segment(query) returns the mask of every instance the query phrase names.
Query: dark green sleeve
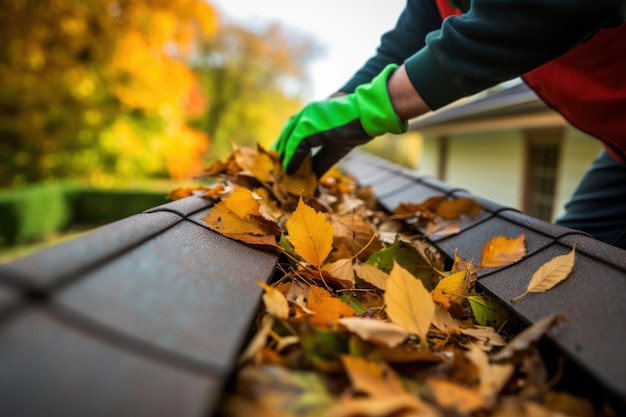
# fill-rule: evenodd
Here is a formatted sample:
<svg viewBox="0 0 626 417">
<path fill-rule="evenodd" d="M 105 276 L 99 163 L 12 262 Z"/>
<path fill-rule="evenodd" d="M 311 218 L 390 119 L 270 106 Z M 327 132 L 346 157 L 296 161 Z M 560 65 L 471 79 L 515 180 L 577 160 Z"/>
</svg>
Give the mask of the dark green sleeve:
<svg viewBox="0 0 626 417">
<path fill-rule="evenodd" d="M 458 99 L 481 91 L 502 82 L 519 76 L 563 54 L 578 44 L 587 40 L 601 29 L 621 25 L 624 21 L 624 0 L 473 0 L 469 12 L 461 16 L 452 16 L 445 20 L 440 29 L 426 35 L 426 46 L 404 62 L 411 82 L 431 109 L 437 109 Z"/>
<path fill-rule="evenodd" d="M 431 109 L 437 109 L 456 100 L 519 76 L 563 54 L 578 44 L 590 38 L 601 29 L 621 25 L 625 20 L 626 0 L 472 0 L 470 11 L 460 16 L 451 16 L 441 23 L 434 0 L 408 0 L 407 6 L 401 16 L 395 29 L 383 36 L 376 55 L 367 62 L 341 90 L 349 93 L 358 85 L 371 79 L 388 63 L 404 62 L 411 82 Z"/>
<path fill-rule="evenodd" d="M 441 19 L 434 0 L 421 0 L 415 1 L 409 0 L 394 29 L 384 34 L 374 56 L 368 60 L 365 64 L 340 90 L 348 93 L 353 92 L 357 86 L 370 81 L 389 63 L 401 64 L 409 57 L 424 47 L 426 34 L 439 28 L 441 24 Z"/>
</svg>

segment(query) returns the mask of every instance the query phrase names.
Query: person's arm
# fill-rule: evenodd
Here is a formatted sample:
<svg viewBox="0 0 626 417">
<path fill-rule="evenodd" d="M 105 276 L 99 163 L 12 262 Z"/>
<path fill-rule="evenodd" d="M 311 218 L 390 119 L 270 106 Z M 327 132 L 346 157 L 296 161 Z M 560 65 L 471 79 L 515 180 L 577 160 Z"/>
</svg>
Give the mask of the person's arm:
<svg viewBox="0 0 626 417">
<path fill-rule="evenodd" d="M 490 87 L 519 76 L 565 53 L 576 45 L 589 39 L 601 29 L 620 25 L 625 21 L 624 0 L 473 0 L 469 12 L 460 16 L 453 16 L 446 19 L 439 30 L 432 32 L 426 36 L 426 46 L 406 60 L 404 64 L 411 84 L 432 110 L 437 109 L 458 99 L 484 90 Z"/>
</svg>

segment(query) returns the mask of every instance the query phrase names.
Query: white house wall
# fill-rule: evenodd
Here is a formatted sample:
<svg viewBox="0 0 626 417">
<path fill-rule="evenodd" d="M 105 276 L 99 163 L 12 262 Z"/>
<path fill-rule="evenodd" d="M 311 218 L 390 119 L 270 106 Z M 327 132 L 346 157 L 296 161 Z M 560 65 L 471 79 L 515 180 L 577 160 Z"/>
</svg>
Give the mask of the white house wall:
<svg viewBox="0 0 626 417">
<path fill-rule="evenodd" d="M 523 183 L 524 149 L 522 137 L 519 132 L 510 131 L 495 132 L 455 135 L 449 138 L 448 153 L 448 160 L 446 172 L 446 182 L 462 188 L 465 188 L 472 193 L 481 196 L 505 206 L 520 208 Z"/>
</svg>

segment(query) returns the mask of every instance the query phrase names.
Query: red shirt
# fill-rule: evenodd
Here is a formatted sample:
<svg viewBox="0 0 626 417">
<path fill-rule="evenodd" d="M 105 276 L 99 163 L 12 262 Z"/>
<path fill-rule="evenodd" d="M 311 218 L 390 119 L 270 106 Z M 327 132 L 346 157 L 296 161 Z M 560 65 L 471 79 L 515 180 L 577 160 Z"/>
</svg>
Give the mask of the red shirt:
<svg viewBox="0 0 626 417">
<path fill-rule="evenodd" d="M 578 45 L 562 56 L 544 64 L 522 76 L 523 80 L 550 106 L 560 113 L 573 125 L 579 129 L 602 141 L 610 154 L 622 162 L 626 162 L 626 24 L 615 28 L 601 30 L 588 41 Z M 452 15 L 461 15 L 461 11 L 452 7 L 447 0 L 435 0 L 442 19 Z"/>
</svg>

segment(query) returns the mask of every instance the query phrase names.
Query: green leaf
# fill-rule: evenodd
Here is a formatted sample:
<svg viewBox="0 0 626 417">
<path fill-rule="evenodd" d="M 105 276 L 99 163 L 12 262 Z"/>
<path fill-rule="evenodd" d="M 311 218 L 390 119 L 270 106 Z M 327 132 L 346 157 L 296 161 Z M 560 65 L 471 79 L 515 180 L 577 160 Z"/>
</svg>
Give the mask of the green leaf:
<svg viewBox="0 0 626 417">
<path fill-rule="evenodd" d="M 476 321 L 479 325 L 486 326 L 490 326 L 497 330 L 509 319 L 510 311 L 494 298 L 486 294 L 472 294 L 467 297 L 474 315 Z"/>
</svg>

